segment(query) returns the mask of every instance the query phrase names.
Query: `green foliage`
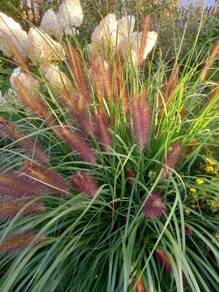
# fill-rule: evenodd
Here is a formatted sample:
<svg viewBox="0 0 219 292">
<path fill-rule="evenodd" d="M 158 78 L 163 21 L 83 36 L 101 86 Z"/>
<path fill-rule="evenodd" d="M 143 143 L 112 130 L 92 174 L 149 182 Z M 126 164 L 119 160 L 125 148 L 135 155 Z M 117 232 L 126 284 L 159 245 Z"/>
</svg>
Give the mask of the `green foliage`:
<svg viewBox="0 0 219 292">
<path fill-rule="evenodd" d="M 4 59 L 4 57 L 0 55 L 0 88 L 3 94 L 5 94 L 10 86 L 9 77 L 12 72 L 13 71 L 12 66 L 10 66 L 8 61 Z"/>
<path fill-rule="evenodd" d="M 18 20 L 22 20 L 22 1 L 18 0 L 11 0 L 9 1 L 5 0 L 0 0 L 0 3 L 1 11 L 14 18 Z"/>
<path fill-rule="evenodd" d="M 104 148 L 96 132 L 86 135 L 70 110 L 76 110 L 63 105 L 64 92 L 60 93 L 47 82 L 38 68 L 31 64 L 31 68 L 35 76 L 40 82 L 40 96 L 33 96 L 32 90 L 26 92 L 30 103 L 28 107 L 23 104 L 13 100 L 5 106 L 0 106 L 0 115 L 12 121 L 16 127 L 24 132 L 26 136 L 14 140 L 10 135 L 2 135 L 0 142 L 0 171 L 17 172 L 21 177 L 16 187 L 20 186 L 25 171 L 23 161 L 36 162 L 36 147 L 41 143 L 50 160 L 49 165 L 41 161 L 44 166 L 59 173 L 67 184 L 78 171 L 87 172 L 94 178 L 100 189 L 90 198 L 72 184 L 68 196 L 57 196 L 57 192 L 47 190 L 32 198 L 15 215 L 8 218 L 1 217 L 0 226 L 0 251 L 7 237 L 12 234 L 23 233 L 33 230 L 37 236 L 47 235 L 42 242 L 22 249 L 16 248 L 10 253 L 0 252 L 0 289 L 5 292 L 18 291 L 70 291 L 134 291 L 142 285 L 148 291 L 217 291 L 218 283 L 217 273 L 219 258 L 218 249 L 219 245 L 218 234 L 219 163 L 213 157 L 209 149 L 219 147 L 219 130 L 215 125 L 219 124 L 218 94 L 211 94 L 217 85 L 213 80 L 219 71 L 217 67 L 210 71 L 209 78 L 200 80 L 201 67 L 207 62 L 209 47 L 212 40 L 208 39 L 206 45 L 206 32 L 200 42 L 195 41 L 196 34 L 183 40 L 182 57 L 178 54 L 178 38 L 182 32 L 184 26 L 176 27 L 180 31 L 176 35 L 172 34 L 174 20 L 166 17 L 166 26 L 155 20 L 155 26 L 160 28 L 160 41 L 163 45 L 163 55 L 156 50 L 143 67 L 135 68 L 126 59 L 122 66 L 122 73 L 118 74 L 118 56 L 108 53 L 106 61 L 111 65 L 113 77 L 107 91 L 99 95 L 88 59 L 86 46 L 80 47 L 81 37 L 75 41 L 84 61 L 83 66 L 77 63 L 76 69 L 86 68 L 86 74 L 91 96 L 88 108 L 93 123 L 96 116 L 101 120 L 98 110 L 100 105 L 106 114 L 110 130 L 105 129 L 107 122 L 103 122 L 104 138 L 110 133 L 112 138 L 112 148 L 109 152 Z M 73 151 L 64 138 L 56 132 L 64 125 L 87 141 L 97 157 L 97 163 L 83 161 L 78 155 L 78 151 Z M 127 112 L 123 106 L 124 91 L 113 91 L 114 79 L 127 90 L 130 104 L 141 96 L 143 105 L 149 106 L 152 114 L 151 121 L 141 110 L 130 120 L 131 106 Z M 85 17 L 84 25 L 81 30 L 82 36 L 87 40 L 88 36 L 100 19 L 98 7 L 94 9 L 94 2 L 87 1 L 87 16 L 94 12 L 94 17 Z M 164 199 L 165 211 L 159 216 L 149 217 L 144 210 L 150 196 L 157 193 Z M 83 82 L 77 83 L 77 76 L 67 60 L 60 64 L 70 80 L 76 94 L 76 104 L 82 101 L 80 89 L 85 89 Z M 25 210 L 35 202 L 41 202 L 47 207 L 45 211 L 25 216 Z M 173 57 L 178 62 L 180 74 L 170 83 L 170 61 Z M 137 138 L 145 131 L 144 125 L 150 130 L 145 149 L 140 151 Z M 2 80 L 3 88 L 7 87 L 6 81 L 11 69 L 2 64 Z M 41 100 L 44 104 L 43 108 L 48 114 L 47 118 L 37 115 L 35 108 Z M 4 187 L 10 187 L 0 176 L 0 203 L 5 200 Z M 23 146 L 27 138 L 32 138 L 34 146 L 29 154 Z M 97 76 L 102 82 L 107 75 L 108 71 L 101 71 Z M 180 143 L 180 155 L 173 155 L 176 143 Z M 168 164 L 171 171 L 165 178 L 162 173 Z M 4 121 L 0 121 L 0 136 L 4 129 Z M 110 6 L 104 6 L 103 15 L 111 10 Z M 204 46 L 202 54 L 197 54 L 199 45 Z M 148 205 L 152 208 L 160 208 L 159 200 L 156 205 Z M 38 183 L 46 180 L 42 172 Z M 134 174 L 131 178 L 128 174 L 130 169 Z M 197 32 L 197 28 L 194 24 L 192 32 Z M 81 189 L 88 184 L 85 179 Z M 84 116 L 80 116 L 79 122 L 83 122 Z M 22 242 L 17 242 L 14 238 L 18 248 Z M 48 122 L 48 116 L 55 119 Z M 149 13 L 143 10 L 143 14 Z M 54 185 L 58 182 L 54 179 Z"/>
<path fill-rule="evenodd" d="M 55 135 L 56 127 L 35 116 L 24 108 L 14 106 L 1 109 L 6 115 L 15 114 L 15 122 L 18 127 L 43 145 L 51 159 L 52 169 L 56 170 L 68 181 L 76 171 L 88 171 L 97 180 L 100 187 L 96 195 L 89 199 L 75 188 L 71 188 L 69 197 L 57 197 L 49 192 L 30 201 L 43 201 L 46 206 L 46 212 L 26 217 L 22 215 L 23 209 L 16 216 L 2 222 L 0 226 L 1 239 L 14 232 L 26 232 L 32 230 L 48 236 L 47 240 L 33 247 L 0 255 L 1 274 L 0 285 L 1 291 L 135 291 L 140 279 L 147 290 L 152 289 L 156 291 L 216 291 L 218 283 L 217 273 L 218 251 L 218 241 L 216 235 L 218 223 L 214 208 L 219 196 L 218 163 L 205 157 L 202 152 L 203 147 L 215 144 L 214 137 L 218 130 L 209 130 L 214 123 L 218 121 L 218 96 L 207 99 L 215 84 L 208 81 L 201 82 L 199 78 L 199 66 L 189 66 L 181 74 L 170 103 L 166 102 L 164 112 L 157 99 L 158 94 L 162 93 L 165 101 L 167 97 L 160 88 L 163 76 L 168 78 L 167 67 L 161 63 L 157 71 L 143 71 L 141 75 L 130 67 L 126 67 L 126 83 L 130 96 L 136 97 L 147 88 L 148 95 L 144 95 L 144 102 L 149 103 L 153 113 L 153 118 L 150 130 L 150 138 L 145 151 L 141 152 L 134 142 L 128 116 L 119 105 L 122 97 L 118 96 L 119 104 L 103 102 L 110 122 L 113 143 L 111 152 L 103 151 L 97 138 L 93 136 L 87 137 L 97 157 L 97 164 L 81 161 L 70 149 L 64 141 Z M 15 142 L 4 141 L 0 154 L 1 167 L 7 170 L 17 169 L 22 174 L 21 164 L 24 159 L 34 159 L 34 154 L 29 158 Z M 59 102 L 58 96 L 42 78 L 42 98 L 49 103 L 49 108 L 59 124 L 68 124 L 73 131 L 77 126 Z M 160 192 L 167 202 L 164 216 L 152 219 L 144 215 L 143 208 L 149 196 L 155 192 Z M 161 178 L 162 170 L 171 146 L 177 141 L 183 144 L 184 154 L 171 175 L 166 179 Z M 160 250 L 165 250 L 166 256 L 163 268 L 158 256 Z M 127 176 L 127 171 L 130 167 L 137 175 L 130 181 Z M 91 113 L 96 107 L 96 96 L 92 94 Z M 179 116 L 184 107 L 186 111 L 185 116 Z M 190 149 L 194 139 L 198 142 Z M 210 172 L 208 166 L 212 166 L 214 170 Z M 150 61 L 145 68 L 150 68 Z"/>
</svg>

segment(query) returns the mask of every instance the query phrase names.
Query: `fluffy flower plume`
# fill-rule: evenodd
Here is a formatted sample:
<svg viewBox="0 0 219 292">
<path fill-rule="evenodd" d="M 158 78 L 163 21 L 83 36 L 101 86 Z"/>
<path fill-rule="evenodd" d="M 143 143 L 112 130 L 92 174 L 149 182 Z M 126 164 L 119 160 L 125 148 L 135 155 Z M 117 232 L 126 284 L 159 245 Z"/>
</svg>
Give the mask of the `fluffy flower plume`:
<svg viewBox="0 0 219 292">
<path fill-rule="evenodd" d="M 116 45 L 116 40 L 118 23 L 115 14 L 109 14 L 104 18 L 102 19 L 100 23 L 95 29 L 93 33 L 92 32 L 91 41 L 95 44 L 103 44 L 108 45 L 110 41 L 112 45 Z"/>
<path fill-rule="evenodd" d="M 62 37 L 63 33 L 59 23 L 58 20 L 57 16 L 54 10 L 52 9 L 48 9 L 44 14 L 41 21 L 40 28 L 44 31 L 51 36 L 52 36 L 58 39 Z"/>
<path fill-rule="evenodd" d="M 42 146 L 34 141 L 32 138 L 28 137 L 19 129 L 12 123 L 3 118 L 0 117 L 0 136 L 3 136 L 15 140 L 17 144 L 18 144 L 32 156 L 37 160 L 42 162 L 43 163 L 49 164 L 49 158 L 45 152 Z"/>
<path fill-rule="evenodd" d="M 94 197 L 98 190 L 98 184 L 92 175 L 91 176 L 88 172 L 82 171 L 78 171 L 71 179 L 72 184 L 75 188 L 89 197 Z"/>
<path fill-rule="evenodd" d="M 15 94 L 20 94 L 18 86 L 16 84 L 15 80 L 19 80 L 20 83 L 24 86 L 26 90 L 29 94 L 34 95 L 38 94 L 39 82 L 36 78 L 33 77 L 33 75 L 27 74 L 22 72 L 21 68 L 17 67 L 19 68 L 15 68 L 13 72 L 10 77 L 10 81 L 12 89 L 17 93 Z"/>
<path fill-rule="evenodd" d="M 83 20 L 83 13 L 81 5 L 79 0 L 64 0 L 61 5 L 57 14 L 58 21 L 61 29 L 66 33 L 64 34 L 70 35 L 75 34 L 75 28 L 79 27 L 82 24 Z"/>
<path fill-rule="evenodd" d="M 13 172 L 7 172 L 7 173 L 0 170 L 0 194 L 3 195 L 15 197 L 28 196 L 38 196 L 44 193 L 41 187 L 25 178 L 20 176 L 17 174 Z"/>
<path fill-rule="evenodd" d="M 40 243 L 46 240 L 47 238 L 47 236 L 43 235 L 38 235 L 32 232 L 26 232 L 28 233 L 23 233 L 11 235 L 5 238 L 1 244 L 0 242 L 0 253 L 10 252 L 15 251 L 22 249 L 27 248 Z"/>
<path fill-rule="evenodd" d="M 129 105 L 129 118 L 131 122 L 132 126 L 132 130 L 133 136 L 137 145 L 139 146 L 141 152 L 142 151 L 143 151 L 147 143 L 150 129 L 152 116 L 150 108 L 146 102 L 147 101 L 142 98 L 144 97 L 140 97 L 136 98 L 132 98 Z"/>
<path fill-rule="evenodd" d="M 104 18 L 102 19 L 100 23 L 95 29 L 91 36 L 90 53 L 93 54 L 97 53 L 99 46 L 103 45 L 107 47 L 110 45 L 114 48 L 121 52 L 125 57 L 130 51 L 131 55 L 133 64 L 136 65 L 140 64 L 147 56 L 156 44 L 157 38 L 157 33 L 153 31 L 147 31 L 145 34 L 144 28 L 142 32 L 134 31 L 135 23 L 135 19 L 133 15 L 125 16 L 118 20 L 116 18 L 116 14 L 109 14 Z M 139 60 L 139 53 L 142 56 Z"/>
<path fill-rule="evenodd" d="M 172 271 L 172 268 L 170 260 L 168 255 L 166 251 L 161 249 L 157 249 L 155 252 L 155 253 L 160 264 L 168 274 L 169 273 Z"/>
<path fill-rule="evenodd" d="M 69 186 L 65 181 L 55 170 L 49 169 L 36 163 L 31 162 L 26 160 L 23 165 L 23 171 L 25 175 L 26 175 L 35 181 L 45 186 L 45 189 L 48 189 L 48 192 L 59 193 L 57 194 L 68 195 L 69 193 Z"/>
<path fill-rule="evenodd" d="M 162 195 L 158 193 L 153 193 L 148 197 L 146 202 L 144 206 L 144 214 L 148 217 L 152 219 L 159 217 L 164 214 L 165 208 L 165 203 L 164 199 Z"/>
<path fill-rule="evenodd" d="M 124 55 L 125 55 L 130 52 L 131 57 L 134 65 L 138 65 L 139 63 L 139 56 L 141 40 L 143 36 L 143 34 L 144 33 L 135 31 L 131 35 L 129 41 L 123 43 L 122 47 L 121 45 L 121 50 L 123 54 Z M 146 59 L 148 55 L 151 51 L 155 45 L 157 41 L 157 33 L 153 31 L 149 31 L 146 38 L 145 45 L 143 49 L 142 57 L 142 61 L 141 62 Z"/>
<path fill-rule="evenodd" d="M 11 50 L 11 48 L 9 42 L 11 42 L 16 49 L 24 56 L 26 55 L 25 52 L 28 42 L 27 37 L 27 33 L 21 28 L 20 24 L 15 21 L 10 17 L 1 12 L 0 13 L 0 49 L 6 56 L 10 57 L 14 57 L 14 54 Z"/>
<path fill-rule="evenodd" d="M 35 28 L 31 28 L 28 33 L 28 45 L 27 52 L 28 50 L 28 55 L 31 59 L 33 61 L 39 64 L 45 64 L 50 63 L 55 60 L 59 60 L 63 58 L 64 56 L 64 51 L 62 47 L 59 43 L 55 41 L 46 33 L 39 29 Z"/>
<path fill-rule="evenodd" d="M 35 203 L 31 203 L 31 204 L 26 200 L 13 201 L 11 200 L 6 200 L 1 202 L 0 203 L 0 218 L 4 218 L 16 216 L 17 213 L 23 209 L 22 214 L 25 215 L 32 215 L 38 213 L 44 212 L 46 209 L 42 202 Z"/>
<path fill-rule="evenodd" d="M 108 46 L 110 44 L 115 47 L 120 48 L 120 46 L 123 42 L 127 40 L 129 34 L 133 32 L 135 24 L 135 20 L 134 16 L 125 16 L 118 20 L 116 19 L 116 15 L 114 14 L 109 14 L 104 18 L 103 18 L 98 26 L 97 26 L 92 34 L 91 39 L 93 45 L 98 44 L 100 45 L 103 44 Z"/>
<path fill-rule="evenodd" d="M 163 170 L 161 176 L 162 179 L 166 179 L 170 176 L 172 169 L 174 169 L 176 167 L 180 160 L 182 153 L 183 148 L 181 143 L 179 142 L 177 142 L 169 148 L 168 153 L 165 159 L 165 165 Z"/>
<path fill-rule="evenodd" d="M 49 65 L 45 67 L 42 67 L 42 71 L 44 75 L 45 78 L 58 93 L 61 93 L 66 90 L 70 90 L 71 86 L 70 80 L 67 77 L 60 69 L 58 65 L 52 64 Z"/>
</svg>

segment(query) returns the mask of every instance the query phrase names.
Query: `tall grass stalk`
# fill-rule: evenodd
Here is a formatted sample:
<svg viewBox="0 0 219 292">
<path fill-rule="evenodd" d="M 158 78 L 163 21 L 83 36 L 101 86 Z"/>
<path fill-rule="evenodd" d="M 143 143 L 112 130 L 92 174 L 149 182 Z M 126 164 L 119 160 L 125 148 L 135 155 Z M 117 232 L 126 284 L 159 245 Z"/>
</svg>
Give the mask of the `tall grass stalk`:
<svg viewBox="0 0 219 292">
<path fill-rule="evenodd" d="M 55 88 L 45 79 L 42 67 L 31 65 L 32 74 L 40 83 L 38 90 L 30 90 L 27 83 L 23 83 L 17 78 L 14 83 L 17 87 L 16 100 L 1 108 L 0 133 L 0 221 L 0 291 L 12 291 L 212 291 L 217 291 L 218 283 L 217 271 L 219 258 L 218 249 L 218 221 L 216 216 L 218 204 L 219 188 L 218 163 L 205 151 L 213 144 L 219 145 L 215 138 L 219 130 L 214 126 L 219 120 L 217 84 L 209 74 L 202 78 L 204 60 L 198 60 L 193 67 L 189 54 L 186 68 L 176 60 L 174 67 L 170 68 L 152 53 L 143 65 L 135 65 L 130 55 L 126 60 L 111 47 L 103 48 L 92 55 L 75 40 L 65 38 L 62 43 L 67 56 L 59 62 L 70 83 L 70 88 L 61 77 L 61 87 Z M 214 76 L 219 72 L 215 67 Z M 4 210 L 7 205 L 8 213 Z"/>
</svg>

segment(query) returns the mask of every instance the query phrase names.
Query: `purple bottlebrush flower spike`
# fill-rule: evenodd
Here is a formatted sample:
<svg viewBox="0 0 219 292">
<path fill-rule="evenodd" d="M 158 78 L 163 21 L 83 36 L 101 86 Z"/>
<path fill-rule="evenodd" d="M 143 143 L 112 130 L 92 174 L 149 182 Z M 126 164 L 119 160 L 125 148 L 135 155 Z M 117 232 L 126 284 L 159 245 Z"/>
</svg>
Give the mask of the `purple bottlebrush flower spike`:
<svg viewBox="0 0 219 292">
<path fill-rule="evenodd" d="M 67 49 L 66 50 L 67 52 L 67 56 L 72 74 L 76 87 L 78 91 L 88 103 L 91 101 L 90 92 L 87 79 L 86 76 L 83 64 L 81 57 L 78 51 L 72 46 L 68 43 Z"/>
<path fill-rule="evenodd" d="M 128 103 L 129 99 L 128 92 L 126 86 L 126 80 L 124 72 L 124 60 L 121 55 L 118 55 L 116 66 L 116 71 L 115 73 L 113 72 L 116 77 L 116 83 L 114 93 L 114 101 L 117 101 L 119 96 L 121 99 L 123 112 L 126 113 L 128 108 Z"/>
<path fill-rule="evenodd" d="M 34 142 L 32 138 L 24 136 L 26 135 L 12 123 L 3 118 L 0 117 L 0 136 L 2 136 L 2 134 L 7 137 L 14 139 L 20 146 L 30 154 L 32 155 L 34 152 L 34 155 L 35 159 L 44 163 L 49 164 L 49 159 L 44 150 L 40 144 Z"/>
<path fill-rule="evenodd" d="M 169 178 L 170 174 L 171 174 L 171 170 L 175 168 L 179 162 L 181 157 L 183 148 L 181 143 L 179 142 L 177 142 L 173 145 L 172 145 L 168 151 L 169 151 L 165 159 L 165 165 L 161 175 L 161 179 L 165 179 Z"/>
<path fill-rule="evenodd" d="M 6 172 L 0 171 L 0 195 L 13 196 L 19 197 L 24 196 L 38 196 L 43 194 L 43 192 L 42 188 L 38 185 L 32 182 L 26 178 L 22 177 L 17 174 L 13 172 Z"/>
<path fill-rule="evenodd" d="M 113 76 L 112 69 L 109 63 L 104 60 L 103 56 L 99 55 L 101 54 L 92 55 L 90 59 L 90 66 L 92 77 L 94 81 L 96 89 L 96 94 L 99 100 L 100 103 L 104 97 L 107 102 L 110 102 L 112 94 L 112 82 Z"/>
<path fill-rule="evenodd" d="M 18 92 L 17 96 L 25 106 L 29 107 L 34 114 L 45 121 L 50 124 L 57 124 L 55 119 L 51 112 L 47 106 L 43 101 L 40 96 L 32 96 L 18 78 L 17 77 L 14 81 L 15 84 Z"/>
<path fill-rule="evenodd" d="M 135 292 L 146 292 L 146 291 L 142 278 L 139 278 L 137 283 Z"/>
<path fill-rule="evenodd" d="M 62 96 L 60 97 L 60 101 L 64 106 L 68 108 L 69 112 L 77 126 L 82 130 L 83 130 L 84 134 L 91 135 L 93 132 L 93 127 L 92 120 L 90 112 L 90 108 L 89 104 L 86 99 L 81 94 L 79 97 L 77 92 L 74 92 L 70 94 L 66 92 L 63 92 Z"/>
<path fill-rule="evenodd" d="M 109 132 L 110 126 L 109 121 L 107 116 L 103 109 L 102 109 L 99 107 L 95 116 L 94 121 L 94 127 L 95 127 L 94 131 L 97 138 L 101 143 L 102 147 L 103 147 L 104 151 L 109 152 L 112 146 L 112 137 L 110 131 Z"/>
<path fill-rule="evenodd" d="M 126 174 L 127 182 L 130 184 L 132 184 L 134 179 L 135 178 L 137 174 L 136 171 L 130 168 L 128 170 L 127 168 Z"/>
<path fill-rule="evenodd" d="M 83 130 L 85 134 L 90 135 L 93 133 L 93 125 L 91 116 L 89 110 L 89 106 L 87 103 L 87 102 L 83 96 L 78 97 L 76 101 L 74 97 L 73 98 L 73 105 L 70 109 L 71 114 L 76 124 Z"/>
<path fill-rule="evenodd" d="M 139 98 L 132 98 L 132 99 L 129 104 L 129 117 L 131 121 L 132 127 L 133 136 L 140 149 L 140 151 L 143 151 L 147 143 L 151 124 L 152 116 L 152 114 L 149 106 L 146 101 L 141 97 L 137 97 Z"/>
<path fill-rule="evenodd" d="M 39 202 L 35 203 L 33 203 L 30 205 L 26 206 L 28 203 L 28 201 L 26 200 L 12 201 L 14 200 L 6 200 L 0 202 L 0 218 L 4 218 L 16 216 L 17 213 L 23 208 L 25 208 L 22 213 L 24 215 L 32 215 L 32 214 L 44 212 L 46 209 L 43 203 Z"/>
<path fill-rule="evenodd" d="M 171 74 L 168 80 L 168 81 L 165 82 L 164 88 L 165 94 L 167 98 L 167 102 L 170 102 L 174 92 L 178 84 L 179 74 L 179 67 L 176 63 L 172 70 Z"/>
<path fill-rule="evenodd" d="M 200 80 L 202 81 L 206 80 L 209 74 L 209 73 L 213 66 L 215 61 L 219 55 L 219 40 L 217 40 L 213 48 L 212 49 L 211 53 L 202 71 L 200 76 Z"/>
<path fill-rule="evenodd" d="M 147 199 L 147 200 L 144 206 L 144 214 L 148 217 L 152 219 L 154 219 L 159 217 L 164 214 L 165 208 L 165 201 L 163 197 L 160 193 L 152 193 Z"/>
<path fill-rule="evenodd" d="M 26 232 L 28 233 L 24 233 L 11 235 L 5 238 L 1 244 L 0 242 L 0 253 L 4 253 L 9 252 L 16 251 L 18 250 L 27 248 L 47 240 L 47 236 L 43 235 L 38 235 L 32 232 Z"/>
<path fill-rule="evenodd" d="M 70 186 L 65 181 L 55 170 L 49 169 L 38 164 L 27 160 L 23 162 L 23 172 L 34 180 L 38 183 L 43 186 L 45 186 L 45 191 L 52 192 L 64 195 L 68 195 Z"/>
<path fill-rule="evenodd" d="M 172 268 L 170 260 L 168 255 L 166 251 L 161 249 L 157 249 L 155 252 L 155 253 L 160 264 L 168 274 L 169 273 L 172 271 Z"/>
<path fill-rule="evenodd" d="M 71 179 L 72 184 L 75 188 L 89 197 L 94 197 L 98 190 L 98 184 L 94 177 L 87 172 L 83 171 L 78 171 Z"/>
<path fill-rule="evenodd" d="M 185 226 L 185 230 L 184 228 L 185 232 L 186 237 L 187 236 L 190 236 L 192 234 L 192 230 L 189 226 Z M 182 232 L 182 228 L 180 226 L 180 232 Z"/>
<path fill-rule="evenodd" d="M 96 156 L 92 149 L 91 149 L 89 144 L 85 141 L 86 140 L 74 132 L 66 126 L 62 126 L 61 128 L 57 130 L 59 134 L 59 136 L 63 138 L 71 148 L 73 151 L 77 152 L 78 156 L 79 156 L 85 161 L 92 163 L 96 163 Z"/>
</svg>

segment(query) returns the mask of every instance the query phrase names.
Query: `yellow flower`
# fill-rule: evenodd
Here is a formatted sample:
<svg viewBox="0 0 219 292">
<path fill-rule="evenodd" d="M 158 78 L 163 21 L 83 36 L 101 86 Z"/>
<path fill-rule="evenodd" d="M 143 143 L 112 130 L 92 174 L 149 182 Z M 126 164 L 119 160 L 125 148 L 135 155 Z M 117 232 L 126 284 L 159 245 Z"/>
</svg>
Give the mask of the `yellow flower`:
<svg viewBox="0 0 219 292">
<path fill-rule="evenodd" d="M 187 207 L 184 211 L 185 215 L 188 216 L 189 216 L 191 212 L 190 211 Z"/>
<path fill-rule="evenodd" d="M 215 166 L 216 165 L 216 161 L 212 159 L 207 157 L 206 160 L 211 166 Z"/>
<path fill-rule="evenodd" d="M 192 193 L 196 193 L 197 191 L 197 189 L 195 188 L 190 188 L 190 190 Z"/>
<path fill-rule="evenodd" d="M 196 182 L 199 186 L 200 185 L 204 184 L 204 180 L 200 178 L 198 178 L 197 180 L 196 178 Z"/>
<path fill-rule="evenodd" d="M 173 147 L 170 146 L 168 149 L 169 152 L 172 152 L 173 151 Z"/>
<path fill-rule="evenodd" d="M 214 174 L 215 172 L 215 170 L 213 166 L 211 165 L 210 165 L 206 167 L 206 171 L 209 173 Z"/>
<path fill-rule="evenodd" d="M 218 209 L 219 207 L 219 200 L 209 200 L 208 203 L 208 205 L 214 209 Z"/>
</svg>

